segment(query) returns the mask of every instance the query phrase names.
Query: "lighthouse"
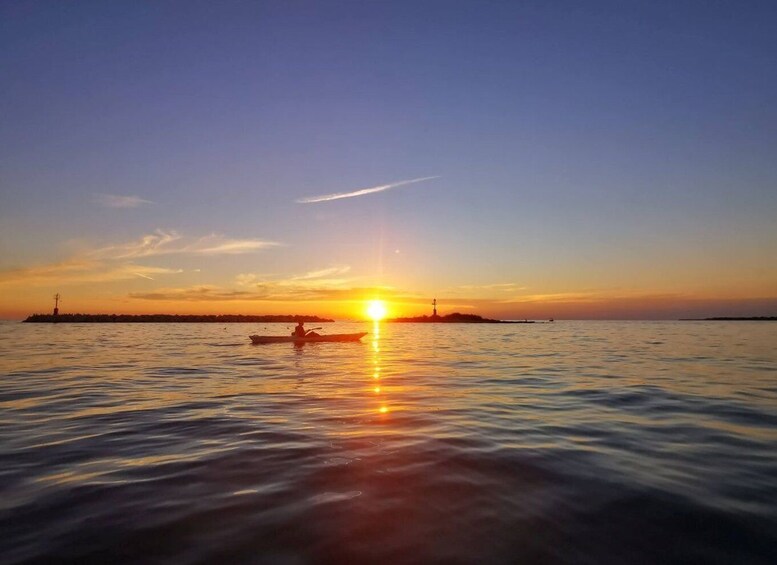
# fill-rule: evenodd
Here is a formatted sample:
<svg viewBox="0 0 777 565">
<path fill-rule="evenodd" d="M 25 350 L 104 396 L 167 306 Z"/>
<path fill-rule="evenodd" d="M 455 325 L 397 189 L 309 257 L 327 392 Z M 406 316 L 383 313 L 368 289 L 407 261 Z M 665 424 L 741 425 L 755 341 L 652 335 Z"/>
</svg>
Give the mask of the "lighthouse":
<svg viewBox="0 0 777 565">
<path fill-rule="evenodd" d="M 435 318 L 439 317 L 438 316 L 436 306 L 437 303 L 436 298 L 434 298 L 432 303 L 433 307 L 433 313 L 432 317 Z"/>
</svg>

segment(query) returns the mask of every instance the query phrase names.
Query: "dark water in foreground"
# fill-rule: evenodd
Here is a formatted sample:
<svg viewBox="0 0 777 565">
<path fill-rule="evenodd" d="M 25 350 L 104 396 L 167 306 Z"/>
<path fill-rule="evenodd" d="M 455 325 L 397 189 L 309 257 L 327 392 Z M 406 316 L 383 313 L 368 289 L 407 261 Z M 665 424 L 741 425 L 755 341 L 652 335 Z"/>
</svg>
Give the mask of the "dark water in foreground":
<svg viewBox="0 0 777 565">
<path fill-rule="evenodd" d="M 0 323 L 0 560 L 4 562 L 305 562 L 774 563 L 777 558 L 777 323 L 615 322 L 559 322 L 529 326 L 415 325 L 382 326 L 377 334 L 366 324 L 328 324 L 326 332 L 372 331 L 362 344 L 249 345 L 248 333 L 285 333 L 285 326 L 189 324 L 43 325 Z"/>
</svg>

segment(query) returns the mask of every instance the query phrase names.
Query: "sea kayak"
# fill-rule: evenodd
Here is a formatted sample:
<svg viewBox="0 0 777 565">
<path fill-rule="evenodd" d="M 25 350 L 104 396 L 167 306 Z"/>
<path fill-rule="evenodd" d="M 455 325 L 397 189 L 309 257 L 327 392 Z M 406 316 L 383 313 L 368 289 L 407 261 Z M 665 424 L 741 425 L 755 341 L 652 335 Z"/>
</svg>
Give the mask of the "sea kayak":
<svg viewBox="0 0 777 565">
<path fill-rule="evenodd" d="M 253 344 L 288 343 L 300 343 L 335 342 L 351 342 L 358 341 L 368 333 L 338 334 L 320 335 L 307 337 L 285 336 L 265 336 L 253 335 L 249 336 Z"/>
</svg>

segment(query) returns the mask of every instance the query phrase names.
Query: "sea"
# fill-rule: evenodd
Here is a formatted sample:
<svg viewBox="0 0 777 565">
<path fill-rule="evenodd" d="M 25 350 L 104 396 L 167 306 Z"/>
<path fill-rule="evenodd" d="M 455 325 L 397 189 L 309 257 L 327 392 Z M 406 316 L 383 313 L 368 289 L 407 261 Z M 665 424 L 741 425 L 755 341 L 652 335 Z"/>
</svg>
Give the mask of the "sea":
<svg viewBox="0 0 777 565">
<path fill-rule="evenodd" d="M 48 324 L 0 323 L 0 563 L 465 563 L 612 564 L 635 563 L 773 564 L 777 562 L 777 322 L 611 321 L 558 321 L 517 325 L 325 323 L 321 333 L 370 332 L 360 343 L 251 345 L 248 334 L 289 334 L 286 324 Z"/>
</svg>

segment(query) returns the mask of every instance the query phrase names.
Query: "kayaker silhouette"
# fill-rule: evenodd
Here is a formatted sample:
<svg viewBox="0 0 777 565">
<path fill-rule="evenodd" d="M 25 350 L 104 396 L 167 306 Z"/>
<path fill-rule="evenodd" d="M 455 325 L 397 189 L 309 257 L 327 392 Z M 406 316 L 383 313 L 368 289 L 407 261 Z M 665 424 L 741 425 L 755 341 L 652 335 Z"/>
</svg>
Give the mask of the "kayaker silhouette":
<svg viewBox="0 0 777 565">
<path fill-rule="evenodd" d="M 321 335 L 312 330 L 304 330 L 304 322 L 300 321 L 292 333 L 293 336 L 298 337 L 315 337 Z"/>
</svg>

